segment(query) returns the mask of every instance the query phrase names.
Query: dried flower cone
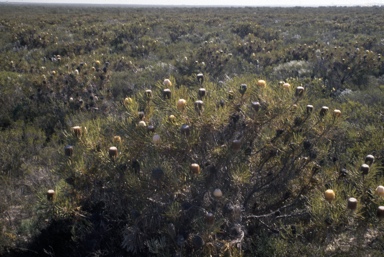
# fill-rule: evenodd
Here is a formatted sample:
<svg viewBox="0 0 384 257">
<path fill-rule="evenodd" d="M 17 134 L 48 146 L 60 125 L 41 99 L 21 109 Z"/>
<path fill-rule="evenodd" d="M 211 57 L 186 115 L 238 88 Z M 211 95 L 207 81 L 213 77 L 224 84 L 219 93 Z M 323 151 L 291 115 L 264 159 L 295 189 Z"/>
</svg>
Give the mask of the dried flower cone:
<svg viewBox="0 0 384 257">
<path fill-rule="evenodd" d="M 176 121 L 176 117 L 173 115 L 169 115 L 168 120 L 171 122 L 175 122 Z"/>
<path fill-rule="evenodd" d="M 140 121 L 138 124 L 139 127 L 146 127 L 146 125 L 145 121 Z"/>
<path fill-rule="evenodd" d="M 258 80 L 257 85 L 257 86 L 261 88 L 265 88 L 266 86 L 266 81 L 264 80 Z"/>
<path fill-rule="evenodd" d="M 252 103 L 252 107 L 255 111 L 259 111 L 261 107 L 261 104 L 260 103 L 256 101 L 257 102 L 252 102 L 251 105 Z"/>
<path fill-rule="evenodd" d="M 164 79 L 163 84 L 164 86 L 171 87 L 172 86 L 172 82 L 168 79 Z"/>
<path fill-rule="evenodd" d="M 68 146 L 65 147 L 64 150 L 66 156 L 71 157 L 73 154 L 73 146 L 68 145 Z"/>
<path fill-rule="evenodd" d="M 206 91 L 205 88 L 200 88 L 198 92 L 199 97 L 201 98 L 205 96 L 206 95 Z"/>
<path fill-rule="evenodd" d="M 381 197 L 384 197 L 384 186 L 380 185 L 376 188 L 375 192 L 376 194 L 377 195 Z"/>
<path fill-rule="evenodd" d="M 201 85 L 204 81 L 204 77 L 203 73 L 198 73 L 197 75 L 197 79 Z"/>
<path fill-rule="evenodd" d="M 196 101 L 195 102 L 195 107 L 196 113 L 197 111 L 200 115 L 203 110 L 204 103 L 202 102 L 204 101 L 198 100 Z"/>
<path fill-rule="evenodd" d="M 185 109 L 187 101 L 184 99 L 179 99 L 177 103 L 177 109 L 182 111 L 183 110 Z"/>
<path fill-rule="evenodd" d="M 229 100 L 233 100 L 234 98 L 234 93 L 231 89 L 229 92 L 228 90 L 228 98 Z"/>
<path fill-rule="evenodd" d="M 289 90 L 291 87 L 292 86 L 288 83 L 283 83 L 282 85 L 283 89 Z"/>
<path fill-rule="evenodd" d="M 49 201 L 53 201 L 54 200 L 55 192 L 55 191 L 51 189 L 47 191 L 47 200 Z"/>
<path fill-rule="evenodd" d="M 113 138 L 113 142 L 117 144 L 121 144 L 122 141 L 120 136 L 114 136 Z"/>
<path fill-rule="evenodd" d="M 161 140 L 160 135 L 156 134 L 152 137 L 154 138 L 152 139 L 154 144 L 160 144 Z"/>
<path fill-rule="evenodd" d="M 245 84 L 241 84 L 239 90 L 239 91 L 243 96 L 247 90 L 247 85 Z"/>
<path fill-rule="evenodd" d="M 114 158 L 116 158 L 118 155 L 118 151 L 117 147 L 112 146 L 112 147 L 109 148 L 109 157 Z"/>
<path fill-rule="evenodd" d="M 347 208 L 353 211 L 357 209 L 357 199 L 355 198 L 350 198 L 348 199 Z"/>
<path fill-rule="evenodd" d="M 148 125 L 147 128 L 148 132 L 155 132 L 155 127 L 152 125 Z"/>
<path fill-rule="evenodd" d="M 365 163 L 369 165 L 372 165 L 375 160 L 374 156 L 372 155 L 367 155 L 365 159 Z"/>
<path fill-rule="evenodd" d="M 163 92 L 163 98 L 166 99 L 170 99 L 172 95 L 172 93 L 170 89 L 164 89 Z"/>
<path fill-rule="evenodd" d="M 328 113 L 329 109 L 327 106 L 323 106 L 320 111 L 320 116 L 322 117 L 326 115 Z"/>
<path fill-rule="evenodd" d="M 189 136 L 190 134 L 190 126 L 186 124 L 184 124 L 182 125 L 180 130 L 183 135 Z"/>
<path fill-rule="evenodd" d="M 300 97 L 303 96 L 304 92 L 304 87 L 300 86 L 296 88 L 295 95 L 296 97 Z"/>
<path fill-rule="evenodd" d="M 306 108 L 307 114 L 309 114 L 313 112 L 313 105 L 307 105 Z"/>
<path fill-rule="evenodd" d="M 205 222 L 209 225 L 210 225 L 214 224 L 215 218 L 215 216 L 211 213 L 207 213 L 205 216 Z"/>
<path fill-rule="evenodd" d="M 191 173 L 196 174 L 200 174 L 201 169 L 200 168 L 199 164 L 195 163 L 194 163 L 190 165 L 190 169 Z"/>
<path fill-rule="evenodd" d="M 127 96 L 124 100 L 124 105 L 128 106 L 129 105 L 133 102 L 132 98 L 128 97 Z"/>
<path fill-rule="evenodd" d="M 152 98 L 152 90 L 145 90 L 145 95 L 147 99 L 148 100 Z"/>
<path fill-rule="evenodd" d="M 383 219 L 384 217 L 384 206 L 379 206 L 377 210 L 377 216 L 379 219 Z"/>
<path fill-rule="evenodd" d="M 233 140 L 231 146 L 232 149 L 236 151 L 238 151 L 241 147 L 241 141 L 239 140 Z"/>
<path fill-rule="evenodd" d="M 145 116 L 145 113 L 143 111 L 139 111 L 138 114 L 138 116 L 139 120 L 143 120 Z"/>
<path fill-rule="evenodd" d="M 366 164 L 362 164 L 360 168 L 360 170 L 361 170 L 363 175 L 367 175 L 368 174 L 370 169 L 369 165 Z"/>
<path fill-rule="evenodd" d="M 223 195 L 222 191 L 220 191 L 222 190 L 218 188 L 213 191 L 213 196 L 217 198 L 221 198 Z"/>
<path fill-rule="evenodd" d="M 335 192 L 331 189 L 329 189 L 325 191 L 324 196 L 326 200 L 330 203 L 335 199 Z"/>
<path fill-rule="evenodd" d="M 341 115 L 341 111 L 337 109 L 335 109 L 333 113 L 334 118 L 339 118 Z"/>
<path fill-rule="evenodd" d="M 72 129 L 74 134 L 76 137 L 80 137 L 82 134 L 82 128 L 79 126 L 74 126 Z"/>
</svg>

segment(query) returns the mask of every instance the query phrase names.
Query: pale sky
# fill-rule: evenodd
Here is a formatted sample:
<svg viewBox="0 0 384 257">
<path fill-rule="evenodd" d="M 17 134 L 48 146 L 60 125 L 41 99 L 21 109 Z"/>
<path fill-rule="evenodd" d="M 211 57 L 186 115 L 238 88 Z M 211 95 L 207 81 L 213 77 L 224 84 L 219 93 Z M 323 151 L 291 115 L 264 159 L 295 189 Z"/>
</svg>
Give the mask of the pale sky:
<svg viewBox="0 0 384 257">
<path fill-rule="evenodd" d="M 354 6 L 361 6 L 384 5 L 384 0 L 317 0 L 319 1 L 311 0 L 263 0 L 50 0 L 0 0 L 0 2 L 20 2 L 29 3 L 33 2 L 48 3 L 75 3 L 98 4 L 127 4 L 150 5 L 183 5 L 196 6 L 194 5 L 203 6 L 305 6 Z"/>
</svg>

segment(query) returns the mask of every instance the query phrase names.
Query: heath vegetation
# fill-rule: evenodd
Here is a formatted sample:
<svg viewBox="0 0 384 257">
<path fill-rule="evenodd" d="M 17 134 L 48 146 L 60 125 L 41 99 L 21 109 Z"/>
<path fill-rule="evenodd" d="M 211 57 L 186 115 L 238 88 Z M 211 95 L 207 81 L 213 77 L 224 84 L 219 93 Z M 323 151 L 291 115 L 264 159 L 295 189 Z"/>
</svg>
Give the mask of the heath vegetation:
<svg viewBox="0 0 384 257">
<path fill-rule="evenodd" d="M 297 256 L 381 256 L 384 250 L 384 66 L 383 7 L 263 8 L 145 8 L 121 6 L 19 5 L 3 3 L 0 7 L 0 178 L 2 199 L 0 206 L 0 256 Z"/>
</svg>

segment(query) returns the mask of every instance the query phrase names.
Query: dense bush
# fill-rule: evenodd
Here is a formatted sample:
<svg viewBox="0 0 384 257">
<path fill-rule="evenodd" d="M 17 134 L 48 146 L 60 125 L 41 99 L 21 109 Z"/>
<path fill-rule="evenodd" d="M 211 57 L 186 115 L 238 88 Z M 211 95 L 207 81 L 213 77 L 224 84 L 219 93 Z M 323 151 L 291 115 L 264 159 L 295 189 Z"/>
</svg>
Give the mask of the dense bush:
<svg viewBox="0 0 384 257">
<path fill-rule="evenodd" d="M 3 4 L 1 8 L 0 92 L 1 174 L 3 200 L 0 205 L 0 253 L 5 256 L 331 256 L 379 256 L 384 249 L 383 220 L 378 218 L 377 211 L 384 203 L 376 188 L 384 183 L 383 79 L 382 8 L 125 8 L 121 7 L 13 5 Z M 347 209 L 347 200 L 353 196 L 358 202 L 356 210 Z M 328 188 L 335 192 L 335 200 L 323 194 Z M 371 164 L 366 155 L 374 155 L 375 161 Z M 54 195 L 48 195 L 48 189 L 54 190 Z"/>
</svg>

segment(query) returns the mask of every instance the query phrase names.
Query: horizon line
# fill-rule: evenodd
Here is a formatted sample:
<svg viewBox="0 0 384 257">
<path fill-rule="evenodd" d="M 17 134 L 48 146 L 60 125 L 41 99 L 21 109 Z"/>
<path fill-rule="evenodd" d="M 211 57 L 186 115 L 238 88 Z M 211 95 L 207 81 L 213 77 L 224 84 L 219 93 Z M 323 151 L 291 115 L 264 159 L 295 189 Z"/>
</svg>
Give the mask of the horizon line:
<svg viewBox="0 0 384 257">
<path fill-rule="evenodd" d="M 206 8 L 219 7 L 228 8 L 232 7 L 243 8 L 255 7 L 276 8 L 308 8 L 319 8 L 342 7 L 346 8 L 353 7 L 384 7 L 384 3 L 372 3 L 361 5 L 288 5 L 290 4 L 284 5 L 226 5 L 228 4 L 220 5 L 207 5 L 201 4 L 197 5 L 179 4 L 138 4 L 116 3 L 76 3 L 69 2 L 71 3 L 65 2 L 47 2 L 43 1 L 39 2 L 31 2 L 9 1 L 2 1 L 0 0 L 0 4 L 6 4 L 29 5 L 64 5 L 68 6 L 72 5 L 77 6 L 122 6 L 147 7 L 147 8 L 154 7 L 167 7 L 165 8 L 172 7 L 200 7 Z"/>
</svg>

